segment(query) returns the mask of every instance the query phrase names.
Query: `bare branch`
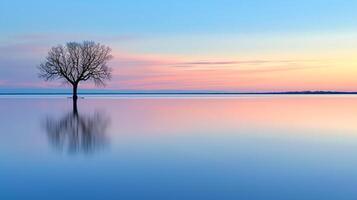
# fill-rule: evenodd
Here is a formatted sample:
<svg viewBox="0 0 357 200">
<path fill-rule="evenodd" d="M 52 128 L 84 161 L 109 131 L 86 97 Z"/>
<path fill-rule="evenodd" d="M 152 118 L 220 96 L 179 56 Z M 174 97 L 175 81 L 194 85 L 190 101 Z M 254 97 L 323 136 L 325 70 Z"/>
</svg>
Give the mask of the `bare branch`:
<svg viewBox="0 0 357 200">
<path fill-rule="evenodd" d="M 81 43 L 73 42 L 68 43 L 64 46 L 60 45 L 51 48 L 44 62 L 38 66 L 39 72 L 39 77 L 47 81 L 56 79 L 60 79 L 73 85 L 78 85 L 79 82 L 84 81 L 93 81 L 97 85 L 104 85 L 105 81 L 111 79 L 111 68 L 108 67 L 107 63 L 112 57 L 110 48 L 104 45 L 90 41 L 85 41 Z"/>
</svg>

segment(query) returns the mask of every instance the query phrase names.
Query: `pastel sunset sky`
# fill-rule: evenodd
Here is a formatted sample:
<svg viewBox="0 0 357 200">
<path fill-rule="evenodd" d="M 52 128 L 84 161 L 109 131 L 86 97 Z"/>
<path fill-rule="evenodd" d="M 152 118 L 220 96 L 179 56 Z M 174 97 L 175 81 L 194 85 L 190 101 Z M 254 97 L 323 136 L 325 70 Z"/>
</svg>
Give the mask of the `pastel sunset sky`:
<svg viewBox="0 0 357 200">
<path fill-rule="evenodd" d="M 208 90 L 254 92 L 275 91 L 319 90 L 357 91 L 357 1 L 325 0 L 298 0 L 294 1 L 280 0 L 162 0 L 133 1 L 125 0 L 63 0 L 59 1 L 37 0 L 30 1 L 10 0 L 0 0 L 0 89 L 15 89 L 66 88 L 61 82 L 45 82 L 38 78 L 36 66 L 42 61 L 51 47 L 71 41 L 93 40 L 112 47 L 114 59 L 109 63 L 113 70 L 113 79 L 107 84 L 106 89 L 124 90 Z M 82 84 L 81 88 L 93 88 L 93 84 Z"/>
</svg>

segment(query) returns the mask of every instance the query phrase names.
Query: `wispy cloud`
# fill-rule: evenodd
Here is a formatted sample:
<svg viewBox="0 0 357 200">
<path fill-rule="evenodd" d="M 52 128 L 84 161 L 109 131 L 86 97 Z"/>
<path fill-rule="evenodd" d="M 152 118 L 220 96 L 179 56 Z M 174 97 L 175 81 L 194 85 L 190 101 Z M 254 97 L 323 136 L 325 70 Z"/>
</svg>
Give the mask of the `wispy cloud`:
<svg viewBox="0 0 357 200">
<path fill-rule="evenodd" d="M 184 58 L 168 58 L 163 56 L 121 55 L 114 63 L 115 69 L 114 71 L 115 75 L 114 80 L 116 85 L 121 86 L 125 86 L 130 89 L 219 89 L 239 87 L 243 85 L 254 85 L 254 82 L 260 79 L 259 75 L 263 75 L 266 80 L 273 74 L 280 73 L 292 73 L 289 71 L 294 71 L 313 70 L 321 68 L 329 67 L 322 64 L 317 60 L 299 60 L 295 59 L 267 60 L 225 60 L 221 59 L 205 61 L 195 61 L 189 60 L 185 61 Z"/>
<path fill-rule="evenodd" d="M 3 57 L 14 56 L 35 55 L 42 53 L 42 54 L 46 52 L 49 48 L 43 45 L 35 44 L 21 43 L 17 43 L 19 44 L 10 44 L 0 45 L 0 58 Z"/>
<path fill-rule="evenodd" d="M 279 64 L 283 63 L 287 64 L 291 63 L 308 62 L 316 62 L 317 60 L 272 60 L 257 60 L 251 59 L 253 60 L 223 60 L 203 61 L 192 61 L 177 63 L 179 67 L 180 66 L 194 66 L 198 65 L 199 66 L 203 65 L 205 66 L 209 66 L 213 65 L 214 66 L 231 65 L 250 64 L 256 64 L 254 65 L 262 64 L 266 64 L 270 63 Z"/>
<path fill-rule="evenodd" d="M 174 58 L 170 58 L 157 56 L 127 55 L 123 55 L 118 54 L 119 56 L 114 58 L 113 64 L 118 67 L 118 69 L 128 68 L 129 67 L 132 69 L 136 67 L 141 69 L 148 68 L 153 69 L 168 70 L 166 71 L 175 70 L 179 70 L 183 71 L 188 70 L 198 70 L 202 71 L 213 70 L 217 70 L 228 71 L 228 70 L 246 73 L 254 73 L 265 72 L 282 71 L 301 70 L 328 67 L 319 64 L 319 60 L 242 60 L 238 61 L 230 60 L 222 60 L 200 61 L 181 61 L 184 59 Z M 176 69 L 169 69 L 171 68 L 178 68 Z"/>
</svg>

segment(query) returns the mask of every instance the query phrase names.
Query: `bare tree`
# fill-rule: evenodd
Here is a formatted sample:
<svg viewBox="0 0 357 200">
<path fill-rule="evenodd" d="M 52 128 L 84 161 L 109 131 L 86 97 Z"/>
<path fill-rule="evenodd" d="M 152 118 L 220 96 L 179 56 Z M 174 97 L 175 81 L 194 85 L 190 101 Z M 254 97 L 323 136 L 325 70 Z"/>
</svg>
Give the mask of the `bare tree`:
<svg viewBox="0 0 357 200">
<path fill-rule="evenodd" d="M 110 48 L 104 45 L 90 41 L 85 41 L 81 43 L 75 42 L 68 42 L 65 46 L 61 45 L 54 47 L 49 51 L 45 61 L 39 65 L 39 77 L 44 79 L 47 81 L 56 79 L 60 79 L 67 83 L 71 84 L 73 87 L 73 99 L 77 99 L 77 90 L 78 86 L 81 81 L 93 81 L 97 85 L 104 85 L 104 81 L 110 79 L 111 75 L 111 68 L 108 67 L 107 63 L 112 57 Z"/>
</svg>

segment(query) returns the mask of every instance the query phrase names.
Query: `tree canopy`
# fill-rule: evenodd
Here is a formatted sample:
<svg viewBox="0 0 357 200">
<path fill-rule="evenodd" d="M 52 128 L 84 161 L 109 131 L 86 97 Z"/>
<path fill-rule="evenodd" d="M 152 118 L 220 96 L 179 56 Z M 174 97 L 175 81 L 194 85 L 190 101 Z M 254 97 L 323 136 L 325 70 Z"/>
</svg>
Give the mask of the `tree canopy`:
<svg viewBox="0 0 357 200">
<path fill-rule="evenodd" d="M 111 49 L 107 46 L 91 41 L 85 41 L 81 43 L 75 42 L 70 42 L 65 45 L 59 45 L 51 48 L 44 62 L 39 65 L 39 77 L 40 77 L 47 81 L 56 79 L 60 79 L 67 83 L 73 84 L 73 96 L 77 96 L 77 87 L 80 81 L 93 81 L 97 85 L 104 85 L 106 80 L 111 79 L 111 69 L 107 63 L 112 58 Z"/>
</svg>

